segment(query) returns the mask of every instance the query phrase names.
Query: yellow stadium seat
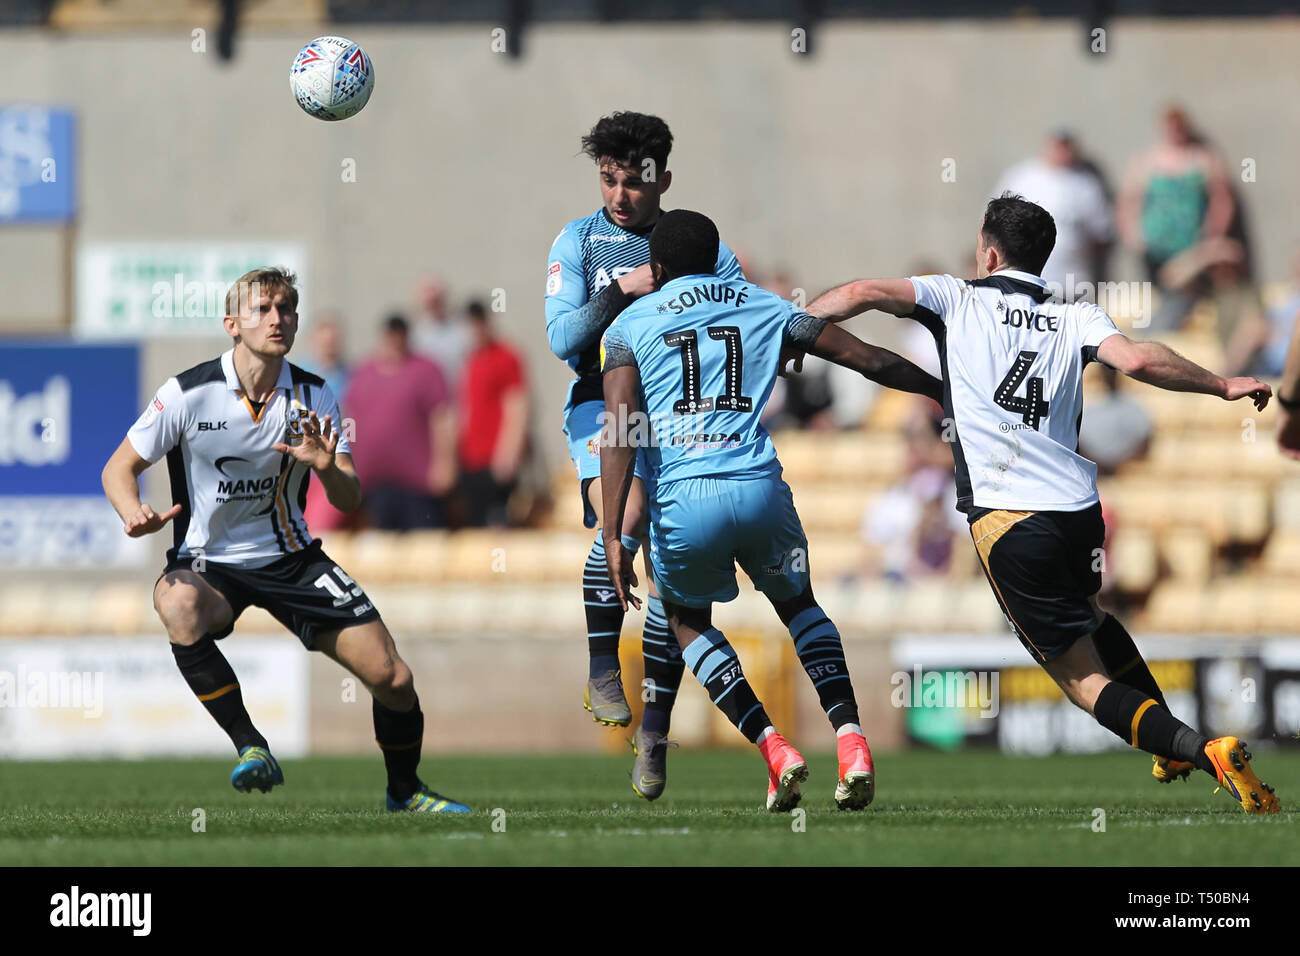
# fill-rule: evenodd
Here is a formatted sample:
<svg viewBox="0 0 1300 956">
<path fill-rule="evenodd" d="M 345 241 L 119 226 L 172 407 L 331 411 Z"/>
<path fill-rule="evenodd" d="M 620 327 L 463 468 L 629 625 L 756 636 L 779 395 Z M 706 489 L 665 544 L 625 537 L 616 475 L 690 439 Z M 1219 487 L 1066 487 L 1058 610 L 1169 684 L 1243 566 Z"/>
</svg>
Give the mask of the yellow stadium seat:
<svg viewBox="0 0 1300 956">
<path fill-rule="evenodd" d="M 821 433 L 787 430 L 776 433 L 773 439 L 784 473 L 785 479 L 792 484 L 816 483 L 823 479 L 823 466 L 826 456 L 826 433 Z"/>
<path fill-rule="evenodd" d="M 1256 482 L 1234 481 L 1220 488 L 1219 505 L 1223 512 L 1230 540 L 1253 544 L 1261 542 L 1266 538 L 1271 528 L 1270 499 L 1266 487 Z"/>
<path fill-rule="evenodd" d="M 1266 575 L 1284 580 L 1300 578 L 1300 529 L 1276 530 L 1270 537 L 1261 556 L 1260 569 Z"/>
<path fill-rule="evenodd" d="M 1184 527 L 1167 530 L 1160 538 L 1160 553 L 1172 579 L 1200 585 L 1210 580 L 1214 559 L 1214 548 L 1209 536 L 1201 529 L 1194 527 Z"/>
<path fill-rule="evenodd" d="M 1250 579 L 1226 579 L 1215 583 L 1209 590 L 1204 617 L 1198 628 L 1235 634 L 1253 634 L 1259 631 L 1262 621 L 1262 600 L 1258 582 Z"/>
<path fill-rule="evenodd" d="M 1184 632 L 1200 630 L 1206 628 L 1207 593 L 1204 587 L 1182 581 L 1171 581 L 1158 584 L 1137 621 L 1139 629 L 1150 632 Z"/>
<path fill-rule="evenodd" d="M 403 565 L 400 574 L 401 580 L 426 582 L 444 580 L 449 576 L 451 569 L 451 533 L 443 530 L 419 530 L 407 533 L 394 543 Z"/>
<path fill-rule="evenodd" d="M 496 583 L 495 579 L 504 572 L 498 570 L 505 561 L 505 567 L 509 567 L 510 556 L 508 547 L 509 532 L 493 529 L 460 530 L 451 537 L 448 560 L 449 568 L 448 579 L 470 583 Z"/>
<path fill-rule="evenodd" d="M 1158 531 L 1174 527 L 1195 527 L 1204 530 L 1216 545 L 1229 541 L 1258 543 L 1267 536 L 1270 526 L 1270 502 L 1267 484 L 1251 480 L 1237 479 L 1226 481 L 1173 481 L 1157 482 L 1147 478 L 1121 478 L 1108 479 L 1102 486 L 1102 502 L 1113 511 L 1118 530 L 1137 526 Z"/>
<path fill-rule="evenodd" d="M 891 389 L 882 389 L 868 413 L 866 423 L 867 428 L 874 431 L 897 432 L 901 430 L 915 406 L 913 397 L 909 394 Z"/>
<path fill-rule="evenodd" d="M 827 534 L 819 536 L 810 542 L 809 553 L 811 571 L 818 581 L 837 582 L 846 576 L 853 575 L 862 569 L 864 561 L 863 543 L 857 535 L 851 533 Z"/>
<path fill-rule="evenodd" d="M 1285 479 L 1277 484 L 1273 494 L 1273 515 L 1275 526 L 1278 530 L 1300 531 L 1300 477 Z"/>
<path fill-rule="evenodd" d="M 131 635 L 156 629 L 162 631 L 162 625 L 152 610 L 151 591 L 133 582 L 102 585 L 95 591 L 89 623 L 90 628 L 108 631 L 116 635 Z"/>
<path fill-rule="evenodd" d="M 850 485 L 834 484 L 821 486 L 806 494 L 799 488 L 794 489 L 796 506 L 806 531 L 815 543 L 819 533 L 854 530 L 859 527 L 869 503 L 861 489 Z"/>
<path fill-rule="evenodd" d="M 897 618 L 896 609 L 901 602 L 902 590 L 896 586 L 878 579 L 869 579 L 853 584 L 848 595 L 843 595 L 843 612 L 833 617 L 842 634 L 876 636 L 893 634 L 897 629 Z"/>
<path fill-rule="evenodd" d="M 1109 546 L 1110 571 L 1118 587 L 1127 593 L 1146 593 L 1154 584 L 1159 573 L 1158 556 L 1154 535 L 1145 530 L 1134 528 L 1126 529 L 1115 535 Z"/>
<path fill-rule="evenodd" d="M 982 578 L 954 586 L 956 593 L 953 603 L 954 610 L 949 620 L 949 628 L 956 631 L 985 632 L 997 632 L 1008 628 L 1006 620 L 988 583 Z"/>
<path fill-rule="evenodd" d="M 395 546 L 396 533 L 372 530 L 367 530 L 354 535 L 351 540 L 351 553 L 348 565 L 339 564 L 366 587 L 372 582 L 387 582 L 400 579 L 402 570 L 400 557 Z"/>
<path fill-rule="evenodd" d="M 1300 591 L 1295 586 L 1294 580 L 1278 579 L 1260 579 L 1259 584 L 1260 616 L 1259 625 L 1262 632 L 1278 634 L 1294 634 L 1300 631 Z"/>
<path fill-rule="evenodd" d="M 901 600 L 897 606 L 894 628 L 902 630 L 927 631 L 947 631 L 951 624 L 960 623 L 953 620 L 955 608 L 951 599 L 951 583 L 944 578 L 915 580 L 901 590 Z"/>
</svg>

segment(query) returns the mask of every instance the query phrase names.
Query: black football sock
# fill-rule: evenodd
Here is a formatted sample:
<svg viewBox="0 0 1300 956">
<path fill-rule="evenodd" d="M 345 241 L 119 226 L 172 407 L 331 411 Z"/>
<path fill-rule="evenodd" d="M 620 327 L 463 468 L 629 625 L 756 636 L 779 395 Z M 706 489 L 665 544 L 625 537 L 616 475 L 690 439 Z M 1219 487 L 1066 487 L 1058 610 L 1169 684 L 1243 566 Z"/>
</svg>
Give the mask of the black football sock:
<svg viewBox="0 0 1300 956">
<path fill-rule="evenodd" d="M 178 668 L 189 686 L 219 726 L 227 733 L 238 752 L 249 746 L 258 746 L 269 750 L 267 742 L 254 726 L 244 704 L 237 679 L 228 662 L 211 636 L 206 635 L 192 645 L 170 644 Z"/>
<path fill-rule="evenodd" d="M 424 725 L 424 718 L 417 697 L 413 707 L 405 712 L 394 711 L 382 704 L 377 698 L 373 699 L 373 718 L 377 743 L 382 750 L 388 777 L 388 792 L 395 801 L 406 802 L 419 788 L 417 769 L 420 760 Z"/>
<path fill-rule="evenodd" d="M 712 701 L 751 743 L 757 743 L 759 735 L 772 723 L 746 679 L 735 651 L 718 629 L 712 628 L 700 635 L 683 652 L 684 660 L 705 689 Z"/>
<path fill-rule="evenodd" d="M 860 724 L 857 706 L 838 630 L 819 606 L 815 605 L 796 614 L 788 625 L 800 663 L 812 681 L 822 707 L 833 728 L 837 730 L 844 724 Z"/>
<path fill-rule="evenodd" d="M 1159 687 L 1141 654 L 1127 631 L 1113 615 L 1107 613 L 1102 623 L 1093 634 L 1093 642 L 1109 677 L 1113 680 L 1119 681 L 1142 692 L 1156 701 L 1158 705 L 1168 711 L 1168 706 Z"/>
<path fill-rule="evenodd" d="M 685 666 L 680 647 L 668 624 L 661 599 L 655 595 L 649 595 L 646 604 L 646 616 L 643 634 L 643 652 L 645 675 L 643 698 L 646 704 L 641 723 L 642 730 L 663 734 L 669 731 L 671 712 L 677 696 Z"/>
<path fill-rule="evenodd" d="M 582 585 L 590 659 L 589 677 L 594 679 L 619 668 L 618 647 L 624 613 L 610 582 L 603 539 L 598 533 L 583 570 Z"/>
<path fill-rule="evenodd" d="M 1098 723 L 1134 747 L 1152 754 L 1193 763 L 1199 769 L 1215 775 L 1213 764 L 1203 750 L 1209 740 L 1172 716 L 1151 697 L 1136 689 L 1116 681 L 1111 681 L 1101 691 L 1094 707 L 1094 715 Z"/>
</svg>

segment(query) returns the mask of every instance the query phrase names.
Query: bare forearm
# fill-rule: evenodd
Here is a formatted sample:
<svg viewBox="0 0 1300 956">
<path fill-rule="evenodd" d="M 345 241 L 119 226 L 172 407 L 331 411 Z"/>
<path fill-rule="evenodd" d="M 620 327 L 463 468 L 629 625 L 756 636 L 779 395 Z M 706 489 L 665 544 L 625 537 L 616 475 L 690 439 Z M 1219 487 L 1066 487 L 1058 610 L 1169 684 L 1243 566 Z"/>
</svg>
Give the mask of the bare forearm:
<svg viewBox="0 0 1300 956">
<path fill-rule="evenodd" d="M 135 453 L 128 440 L 124 439 L 101 471 L 101 482 L 107 498 L 124 522 L 137 513 L 142 505 L 139 489 L 139 475 L 150 466 Z"/>
<path fill-rule="evenodd" d="M 878 279 L 854 281 L 829 290 L 818 297 L 804 311 L 835 323 L 869 310 L 879 310 L 899 317 L 912 316 L 916 306 L 915 290 L 912 281 L 905 279 Z"/>
<path fill-rule="evenodd" d="M 602 513 L 603 519 L 602 536 L 607 543 L 620 541 L 625 508 L 633 477 L 636 450 L 630 443 L 626 429 L 613 426 L 602 436 L 601 458 Z"/>
<path fill-rule="evenodd" d="M 457 425 L 450 405 L 441 405 L 430 416 L 431 461 L 430 466 L 430 490 L 437 497 L 450 491 L 456 480 L 457 464 Z"/>
<path fill-rule="evenodd" d="M 1209 198 L 1202 230 L 1203 237 L 1221 236 L 1226 234 L 1234 212 L 1232 195 L 1225 181 L 1216 177 L 1209 190 Z"/>
<path fill-rule="evenodd" d="M 867 281 L 855 281 L 831 289 L 821 294 L 808 305 L 806 310 L 809 314 L 834 322 L 839 322 L 872 308 Z"/>
<path fill-rule="evenodd" d="M 903 357 L 884 349 L 876 349 L 882 356 L 876 373 L 865 376 L 884 386 L 898 390 L 923 395 L 940 404 L 943 402 L 943 384 L 941 380 L 931 375 Z"/>
<path fill-rule="evenodd" d="M 527 436 L 528 409 L 526 396 L 522 389 L 516 389 L 503 399 L 502 420 L 500 434 L 493 455 L 494 468 L 503 473 L 508 472 L 512 474 L 518 468 L 524 453 Z"/>
<path fill-rule="evenodd" d="M 361 505 L 361 488 L 359 479 L 355 474 L 342 470 L 335 461 L 323 470 L 316 470 L 315 473 L 325 490 L 328 501 L 337 510 L 346 513 L 355 512 Z"/>
<path fill-rule="evenodd" d="M 119 464 L 111 459 L 102 471 L 101 480 L 106 496 L 124 523 L 140 509 L 142 503 L 139 492 L 138 478 L 129 466 Z"/>
<path fill-rule="evenodd" d="M 1129 371 L 1129 375 L 1136 380 L 1172 391 L 1194 392 L 1224 397 L 1227 385 L 1223 378 L 1184 358 L 1162 343 L 1146 342 L 1137 344 L 1143 360 L 1140 366 Z"/>
<path fill-rule="evenodd" d="M 942 404 L 943 394 L 943 383 L 903 357 L 889 350 L 868 344 L 838 326 L 827 324 L 822 329 L 809 349 L 810 353 L 839 365 L 855 371 L 867 378 L 887 387 L 924 395 Z"/>
</svg>

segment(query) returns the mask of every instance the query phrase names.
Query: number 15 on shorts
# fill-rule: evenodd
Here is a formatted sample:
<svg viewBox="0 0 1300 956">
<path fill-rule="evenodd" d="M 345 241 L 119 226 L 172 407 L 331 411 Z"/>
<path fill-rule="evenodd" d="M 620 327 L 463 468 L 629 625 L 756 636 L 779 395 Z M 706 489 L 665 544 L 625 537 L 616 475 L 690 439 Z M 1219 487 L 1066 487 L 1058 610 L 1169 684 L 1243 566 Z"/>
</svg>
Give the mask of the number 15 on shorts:
<svg viewBox="0 0 1300 956">
<path fill-rule="evenodd" d="M 342 588 L 328 572 L 323 574 L 315 580 L 314 585 L 327 591 L 333 597 L 333 606 L 337 608 L 343 607 L 356 599 L 364 596 L 362 589 L 339 566 L 333 565 L 333 572 L 342 584 Z"/>
</svg>

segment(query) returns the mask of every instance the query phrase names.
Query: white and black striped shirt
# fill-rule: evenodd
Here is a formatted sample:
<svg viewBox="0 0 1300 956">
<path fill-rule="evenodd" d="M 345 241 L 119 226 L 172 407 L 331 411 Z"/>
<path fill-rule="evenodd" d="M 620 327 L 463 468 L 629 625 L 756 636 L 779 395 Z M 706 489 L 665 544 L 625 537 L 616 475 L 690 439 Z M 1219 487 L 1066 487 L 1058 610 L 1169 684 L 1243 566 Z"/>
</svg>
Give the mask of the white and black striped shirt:
<svg viewBox="0 0 1300 956">
<path fill-rule="evenodd" d="M 1083 404 L 1081 374 L 1103 340 L 1120 332 L 1103 309 L 1088 302 L 1063 303 L 1051 301 L 1042 277 L 1006 269 L 981 280 L 964 280 L 948 275 L 911 277 L 917 304 L 912 316 L 935 334 L 944 380 L 945 412 L 954 425 L 954 453 L 959 510 L 978 508 L 1061 511 L 1079 511 L 1097 502 L 1096 465 L 1076 452 Z"/>
<path fill-rule="evenodd" d="M 272 447 L 278 442 L 293 444 L 300 434 L 299 418 L 314 410 L 322 421 L 328 413 L 337 429 L 342 426 L 337 399 L 322 379 L 284 360 L 273 394 L 259 410 L 245 396 L 233 366 L 233 350 L 168 379 L 130 430 L 127 438 L 140 457 L 152 463 L 166 455 L 174 502 L 184 507 L 174 522 L 174 546 L 168 553 L 168 559 L 191 557 L 248 568 L 260 567 L 285 555 L 307 548 L 313 541 L 302 514 L 311 469 Z M 349 452 L 348 440 L 341 435 L 336 452 Z"/>
</svg>

